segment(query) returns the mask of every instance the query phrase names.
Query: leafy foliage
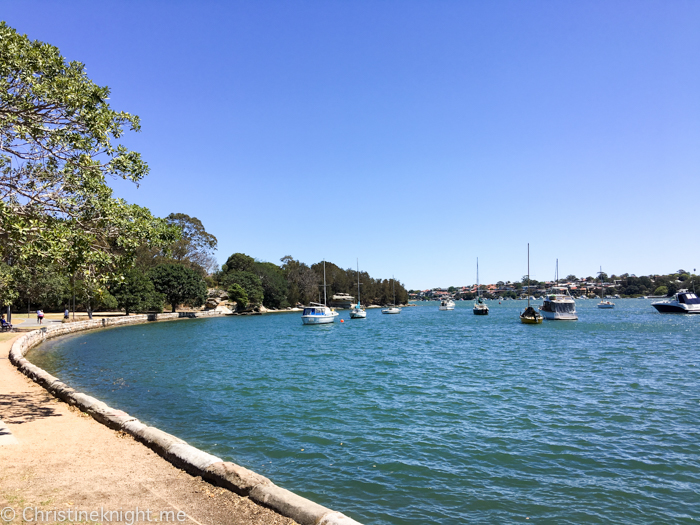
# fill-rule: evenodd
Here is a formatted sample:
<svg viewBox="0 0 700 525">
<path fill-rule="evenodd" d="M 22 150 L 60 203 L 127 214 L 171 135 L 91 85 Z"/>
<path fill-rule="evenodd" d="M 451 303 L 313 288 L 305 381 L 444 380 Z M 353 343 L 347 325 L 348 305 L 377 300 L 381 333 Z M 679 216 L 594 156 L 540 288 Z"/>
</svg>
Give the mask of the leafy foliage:
<svg viewBox="0 0 700 525">
<path fill-rule="evenodd" d="M 248 304 L 249 300 L 248 296 L 244 289 L 238 284 L 235 283 L 230 285 L 227 291 L 230 300 L 237 302 L 237 308 L 242 310 L 246 308 Z"/>
<path fill-rule="evenodd" d="M 255 273 L 248 271 L 243 271 L 233 270 L 225 273 L 222 279 L 222 283 L 225 289 L 229 289 L 232 285 L 237 284 L 244 290 L 248 298 L 248 304 L 255 305 L 263 304 L 264 292 L 261 280 Z"/>
<path fill-rule="evenodd" d="M 140 131 L 138 117 L 113 110 L 107 102 L 110 93 L 108 88 L 97 86 L 87 76 L 80 62 L 66 62 L 54 46 L 29 39 L 0 21 L 0 258 L 15 265 L 32 258 L 49 264 L 60 263 L 70 275 L 78 273 L 90 295 L 99 294 L 98 280 L 105 280 L 120 268 L 128 267 L 138 246 L 145 244 L 161 245 L 177 239 L 177 229 L 152 216 L 147 209 L 112 198 L 112 191 L 106 183 L 107 176 L 139 183 L 149 170 L 138 154 L 115 142 L 127 131 Z"/>
<path fill-rule="evenodd" d="M 115 298 L 117 307 L 125 310 L 126 315 L 132 312 L 141 312 L 153 310 L 162 311 L 163 307 L 164 294 L 156 292 L 153 282 L 139 270 L 135 269 L 131 269 L 113 282 L 109 288 L 109 292 Z"/>
<path fill-rule="evenodd" d="M 207 295 L 207 289 L 204 281 L 200 274 L 193 270 L 184 266 L 175 264 L 166 264 L 155 267 L 149 271 L 148 276 L 153 283 L 156 291 L 164 295 L 167 301 L 171 306 L 174 313 L 178 305 L 183 304 L 196 307 L 202 305 L 206 299 Z"/>
</svg>

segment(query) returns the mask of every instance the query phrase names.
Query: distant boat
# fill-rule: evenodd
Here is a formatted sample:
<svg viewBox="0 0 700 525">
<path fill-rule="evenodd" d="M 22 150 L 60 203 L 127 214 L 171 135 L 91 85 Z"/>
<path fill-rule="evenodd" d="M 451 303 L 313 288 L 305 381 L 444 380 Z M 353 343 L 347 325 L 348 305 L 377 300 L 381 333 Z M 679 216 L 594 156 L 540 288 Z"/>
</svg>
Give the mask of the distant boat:
<svg viewBox="0 0 700 525">
<path fill-rule="evenodd" d="M 530 302 L 532 296 L 528 295 L 528 305 L 526 309 L 520 315 L 521 323 L 526 324 L 541 324 L 543 320 L 543 316 L 530 306 Z M 529 260 L 529 242 L 528 244 L 528 275 L 527 273 L 528 292 L 530 289 L 530 283 Z"/>
<path fill-rule="evenodd" d="M 358 294 L 358 301 L 357 303 L 350 312 L 350 318 L 355 319 L 366 318 L 367 314 L 366 310 L 362 307 L 360 297 L 360 282 L 359 263 L 359 259 L 357 260 Z"/>
<path fill-rule="evenodd" d="M 489 310 L 488 306 L 484 302 L 480 295 L 479 284 L 478 257 L 477 259 L 477 298 L 474 303 L 473 311 L 474 315 L 488 315 Z"/>
<path fill-rule="evenodd" d="M 439 310 L 444 311 L 450 310 L 454 310 L 455 308 L 455 303 L 453 300 L 449 299 L 447 300 L 442 300 L 440 306 L 439 305 Z"/>
<path fill-rule="evenodd" d="M 549 294 L 545 295 L 543 303 L 539 308 L 543 317 L 548 320 L 577 320 L 578 318 L 573 297 L 570 295 L 568 287 L 562 287 L 554 286 Z M 555 283 L 558 282 L 558 259 L 557 262 L 555 278 Z"/>
<path fill-rule="evenodd" d="M 339 314 L 333 309 L 329 308 L 326 304 L 327 299 L 326 296 L 326 287 L 325 260 L 324 262 L 324 304 L 312 303 L 310 307 L 305 307 L 302 313 L 302 322 L 306 325 L 326 324 L 333 323 Z"/>
<path fill-rule="evenodd" d="M 400 308 L 396 306 L 395 295 L 394 279 L 392 275 L 392 283 L 393 301 L 393 306 L 391 307 L 386 308 L 382 309 L 382 314 L 398 314 L 402 313 Z"/>
<path fill-rule="evenodd" d="M 605 292 L 602 268 L 602 265 L 600 268 L 599 275 L 601 279 L 601 301 L 596 305 L 600 309 L 614 309 L 615 304 L 610 301 L 605 301 Z"/>
<path fill-rule="evenodd" d="M 654 302 L 650 304 L 659 312 L 664 313 L 696 314 L 700 314 L 700 298 L 697 297 L 695 293 L 690 292 L 686 289 L 682 289 L 675 294 L 672 300 Z"/>
</svg>

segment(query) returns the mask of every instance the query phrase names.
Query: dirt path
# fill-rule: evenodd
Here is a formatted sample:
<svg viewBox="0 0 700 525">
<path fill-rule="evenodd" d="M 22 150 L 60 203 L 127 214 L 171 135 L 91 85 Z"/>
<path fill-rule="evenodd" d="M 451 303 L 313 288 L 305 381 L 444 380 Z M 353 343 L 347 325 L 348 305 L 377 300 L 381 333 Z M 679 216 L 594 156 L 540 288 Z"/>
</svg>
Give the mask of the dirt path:
<svg viewBox="0 0 700 525">
<path fill-rule="evenodd" d="M 294 521 L 228 491 L 211 485 L 178 469 L 126 434 L 112 431 L 76 409 L 52 397 L 42 388 L 17 371 L 8 358 L 11 342 L 16 338 L 2 337 L 0 341 L 0 461 L 0 523 L 145 523 L 152 522 L 191 523 L 203 525 L 243 524 L 250 525 L 294 525 Z M 97 512 L 93 516 L 83 514 L 77 519 L 61 520 L 58 511 L 69 511 Z M 33 521 L 35 510 L 50 511 L 48 515 L 35 514 L 41 519 Z M 137 507 L 141 513 L 135 521 L 133 512 Z M 162 517 L 161 511 L 174 511 Z M 13 512 L 15 520 L 6 520 Z M 29 520 L 22 521 L 22 511 Z M 111 515 L 99 514 L 112 511 Z"/>
</svg>

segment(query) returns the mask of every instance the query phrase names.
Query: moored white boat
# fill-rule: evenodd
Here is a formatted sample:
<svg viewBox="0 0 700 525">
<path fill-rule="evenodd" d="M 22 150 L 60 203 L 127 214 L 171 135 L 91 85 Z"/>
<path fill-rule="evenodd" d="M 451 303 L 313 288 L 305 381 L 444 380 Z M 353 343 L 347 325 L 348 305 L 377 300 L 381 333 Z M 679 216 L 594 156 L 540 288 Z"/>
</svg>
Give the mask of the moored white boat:
<svg viewBox="0 0 700 525">
<path fill-rule="evenodd" d="M 398 314 L 402 313 L 400 308 L 396 306 L 395 297 L 395 292 L 394 279 L 392 275 L 392 290 L 393 294 L 394 302 L 393 306 L 382 309 L 382 314 Z"/>
<path fill-rule="evenodd" d="M 681 289 L 675 294 L 672 300 L 654 302 L 650 304 L 659 312 L 662 313 L 700 314 L 700 298 L 697 297 L 696 294 L 685 289 Z"/>
<path fill-rule="evenodd" d="M 350 314 L 350 319 L 357 319 L 366 318 L 367 314 L 366 310 L 362 307 L 360 297 L 360 282 L 359 277 L 360 279 L 359 268 L 359 258 L 357 264 L 358 288 L 358 301 L 356 305 L 351 309 Z"/>
<path fill-rule="evenodd" d="M 302 313 L 302 321 L 304 325 L 319 324 L 324 324 L 333 323 L 339 314 L 334 310 L 327 306 L 316 303 L 310 303 L 313 306 L 305 307 Z"/>
<path fill-rule="evenodd" d="M 473 310 L 474 315 L 488 315 L 489 311 L 488 306 L 484 303 L 484 299 L 480 295 L 479 284 L 479 280 L 478 257 L 477 259 L 477 297 L 474 303 Z"/>
<path fill-rule="evenodd" d="M 601 266 L 599 273 L 601 280 L 601 301 L 596 305 L 600 309 L 614 309 L 615 304 L 608 300 L 605 300 L 605 289 L 603 277 L 602 267 Z"/>
<path fill-rule="evenodd" d="M 442 300 L 440 306 L 439 305 L 439 310 L 444 311 L 450 310 L 454 310 L 455 308 L 455 303 L 453 300 L 449 299 L 447 300 Z"/>
<path fill-rule="evenodd" d="M 302 313 L 302 321 L 304 325 L 312 325 L 333 323 L 339 314 L 333 309 L 326 305 L 326 287 L 325 264 L 324 260 L 324 304 L 315 303 L 311 303 L 311 306 L 305 307 Z"/>
<path fill-rule="evenodd" d="M 552 293 L 545 296 L 542 306 L 538 307 L 544 319 L 551 320 L 577 320 L 578 318 L 573 297 L 569 293 L 568 287 L 552 287 Z"/>
</svg>

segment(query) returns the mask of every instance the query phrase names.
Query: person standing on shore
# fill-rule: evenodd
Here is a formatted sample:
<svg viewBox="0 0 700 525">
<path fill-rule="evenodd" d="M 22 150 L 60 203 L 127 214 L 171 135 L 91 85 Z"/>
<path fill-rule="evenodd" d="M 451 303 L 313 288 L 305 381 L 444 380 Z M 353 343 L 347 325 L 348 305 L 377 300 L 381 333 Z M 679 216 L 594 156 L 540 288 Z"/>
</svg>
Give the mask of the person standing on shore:
<svg viewBox="0 0 700 525">
<path fill-rule="evenodd" d="M 44 314 L 42 310 L 40 309 L 38 310 L 37 311 L 37 320 L 38 324 L 42 324 L 43 318 L 44 318 Z"/>
<path fill-rule="evenodd" d="M 64 314 L 64 320 L 68 320 L 69 318 L 69 311 L 68 307 L 65 307 Z"/>
</svg>

